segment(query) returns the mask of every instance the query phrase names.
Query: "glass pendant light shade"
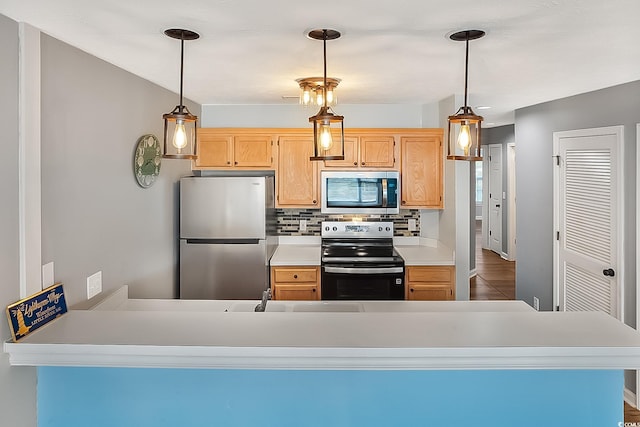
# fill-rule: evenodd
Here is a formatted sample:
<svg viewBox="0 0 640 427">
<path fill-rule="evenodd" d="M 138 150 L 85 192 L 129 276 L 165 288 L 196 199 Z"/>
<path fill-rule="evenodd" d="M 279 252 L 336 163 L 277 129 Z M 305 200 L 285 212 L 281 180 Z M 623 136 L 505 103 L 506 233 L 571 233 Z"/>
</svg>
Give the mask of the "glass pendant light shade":
<svg viewBox="0 0 640 427">
<path fill-rule="evenodd" d="M 309 118 L 309 122 L 313 123 L 314 137 L 314 156 L 309 160 L 344 160 L 344 137 L 343 116 L 338 116 L 332 113 L 328 107 L 322 107 L 316 115 Z"/>
<path fill-rule="evenodd" d="M 458 160 L 475 161 L 482 160 L 481 153 L 481 125 L 483 117 L 475 114 L 471 108 L 467 104 L 468 95 L 467 91 L 468 87 L 468 69 L 469 41 L 483 37 L 486 33 L 481 30 L 466 30 L 454 33 L 449 37 L 455 41 L 466 41 L 465 72 L 465 81 L 464 104 L 454 115 L 448 117 L 448 145 L 447 159 L 454 160 Z"/>
<path fill-rule="evenodd" d="M 320 92 L 317 102 L 322 102 L 322 106 L 317 114 L 309 118 L 309 122 L 313 123 L 314 137 L 314 155 L 309 159 L 313 161 L 332 160 L 344 160 L 344 128 L 343 123 L 344 117 L 335 115 L 327 105 L 329 101 L 329 83 L 327 77 L 326 54 L 326 41 L 336 39 L 340 37 L 340 32 L 333 30 L 324 29 L 320 30 L 312 30 L 309 34 L 310 39 L 323 40 L 324 56 L 324 74 L 322 87 L 316 91 L 316 96 Z M 331 99 L 335 101 L 333 94 L 334 85 L 331 89 Z"/>
<path fill-rule="evenodd" d="M 198 39 L 199 35 L 193 31 L 181 29 L 169 29 L 164 32 L 169 37 L 181 40 L 180 86 L 180 103 L 169 113 L 163 115 L 164 125 L 164 147 L 163 157 L 175 159 L 197 159 L 197 129 L 198 117 L 190 113 L 187 107 L 183 105 L 183 76 L 184 54 L 184 41 Z"/>
<path fill-rule="evenodd" d="M 164 123 L 164 152 L 163 157 L 167 158 L 182 159 L 196 159 L 197 135 L 196 131 L 198 118 L 190 113 L 186 106 L 176 106 L 172 112 L 163 115 Z"/>
<path fill-rule="evenodd" d="M 461 107 L 456 114 L 448 117 L 448 135 L 449 137 L 447 158 L 453 160 L 465 160 L 472 161 L 483 160 L 480 153 L 481 145 L 481 124 L 484 117 L 476 115 L 470 107 Z"/>
</svg>

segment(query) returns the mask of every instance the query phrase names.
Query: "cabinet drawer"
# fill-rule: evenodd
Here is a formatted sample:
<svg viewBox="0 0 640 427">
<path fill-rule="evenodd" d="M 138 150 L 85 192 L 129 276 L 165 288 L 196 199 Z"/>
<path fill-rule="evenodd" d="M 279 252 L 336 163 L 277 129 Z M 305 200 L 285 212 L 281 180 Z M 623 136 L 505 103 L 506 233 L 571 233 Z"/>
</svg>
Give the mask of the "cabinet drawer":
<svg viewBox="0 0 640 427">
<path fill-rule="evenodd" d="M 277 283 L 288 282 L 286 283 L 307 282 L 317 282 L 317 270 L 314 266 L 309 268 L 297 268 L 293 269 L 281 268 L 273 268 L 273 281 Z"/>
<path fill-rule="evenodd" d="M 407 267 L 407 278 L 408 282 L 451 282 L 453 279 L 453 268 L 449 267 Z"/>
</svg>

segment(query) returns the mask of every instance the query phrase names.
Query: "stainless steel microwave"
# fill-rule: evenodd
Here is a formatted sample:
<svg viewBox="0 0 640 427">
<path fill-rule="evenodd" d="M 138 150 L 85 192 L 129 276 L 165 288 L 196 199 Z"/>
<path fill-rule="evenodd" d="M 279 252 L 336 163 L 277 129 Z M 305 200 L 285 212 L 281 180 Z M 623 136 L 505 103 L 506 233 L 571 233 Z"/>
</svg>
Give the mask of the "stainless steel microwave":
<svg viewBox="0 0 640 427">
<path fill-rule="evenodd" d="M 321 212 L 332 214 L 390 214 L 399 213 L 400 180 L 398 171 L 369 171 L 365 172 L 351 171 L 321 171 Z"/>
</svg>

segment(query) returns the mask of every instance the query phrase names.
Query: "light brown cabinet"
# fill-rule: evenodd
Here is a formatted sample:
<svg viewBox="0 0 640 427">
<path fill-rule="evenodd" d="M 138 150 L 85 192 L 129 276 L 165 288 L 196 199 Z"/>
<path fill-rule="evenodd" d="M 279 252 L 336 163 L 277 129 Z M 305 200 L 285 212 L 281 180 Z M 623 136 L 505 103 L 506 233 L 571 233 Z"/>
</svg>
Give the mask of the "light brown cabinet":
<svg viewBox="0 0 640 427">
<path fill-rule="evenodd" d="M 276 173 L 276 207 L 297 207 L 320 208 L 319 200 L 318 181 L 317 162 L 309 160 L 314 153 L 313 134 L 299 134 L 281 135 L 278 140 L 278 163 Z"/>
<path fill-rule="evenodd" d="M 300 301 L 321 300 L 319 277 L 319 267 L 315 266 L 295 266 L 293 267 L 271 267 L 271 280 L 272 298 L 275 300 L 296 300 Z"/>
<path fill-rule="evenodd" d="M 396 167 L 395 143 L 395 139 L 393 135 L 375 134 L 367 135 L 351 136 L 345 135 L 345 147 L 344 160 L 335 160 L 325 161 L 325 167 L 330 168 L 381 168 L 392 169 Z M 338 156 L 340 148 L 339 144 L 335 144 L 329 152 Z"/>
<path fill-rule="evenodd" d="M 428 301 L 447 300 L 455 300 L 455 268 L 452 266 L 407 266 L 405 275 L 406 291 L 406 300 Z"/>
<path fill-rule="evenodd" d="M 273 156 L 273 145 L 274 137 L 269 133 L 261 133 L 245 131 L 240 133 L 233 133 L 230 129 L 202 128 L 198 130 L 198 156 L 193 166 L 198 169 L 273 169 L 274 165 Z"/>
<path fill-rule="evenodd" d="M 443 209 L 443 163 L 442 130 L 437 129 L 427 134 L 416 136 L 402 136 L 400 140 L 401 162 L 401 208 L 407 209 L 430 208 Z"/>
</svg>

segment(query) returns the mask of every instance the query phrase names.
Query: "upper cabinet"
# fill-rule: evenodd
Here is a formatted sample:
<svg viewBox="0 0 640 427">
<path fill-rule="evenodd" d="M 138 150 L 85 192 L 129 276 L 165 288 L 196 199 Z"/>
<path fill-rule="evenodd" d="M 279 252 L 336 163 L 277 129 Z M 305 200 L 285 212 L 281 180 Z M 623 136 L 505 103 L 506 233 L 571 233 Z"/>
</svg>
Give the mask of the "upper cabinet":
<svg viewBox="0 0 640 427">
<path fill-rule="evenodd" d="M 309 133 L 287 134 L 280 136 L 278 140 L 278 166 L 276 172 L 276 206 L 281 207 L 288 207 L 319 208 L 317 161 L 309 161 L 314 152 L 313 133 Z"/>
<path fill-rule="evenodd" d="M 400 138 L 401 152 L 401 209 L 415 209 L 419 208 L 432 209 L 443 209 L 443 150 L 442 141 L 443 133 L 442 129 L 431 129 L 420 135 L 403 136 Z"/>
<path fill-rule="evenodd" d="M 345 134 L 345 147 L 344 160 L 331 160 L 323 162 L 326 168 L 381 168 L 392 169 L 397 168 L 396 159 L 395 140 L 394 135 L 377 134 L 349 135 Z M 330 151 L 331 154 L 339 155 L 340 148 L 339 144 L 335 144 Z"/>
<path fill-rule="evenodd" d="M 405 128 L 354 128 L 345 130 L 344 160 L 310 161 L 313 154 L 313 130 L 304 128 L 200 128 L 198 136 L 198 159 L 193 162 L 193 169 L 238 170 L 275 170 L 277 199 L 276 206 L 286 208 L 320 208 L 319 173 L 321 169 L 366 170 L 384 169 L 401 171 L 401 209 L 443 209 L 443 129 Z M 334 144 L 330 153 L 334 155 L 340 155 L 340 144 Z"/>
<path fill-rule="evenodd" d="M 243 169 L 274 169 L 273 148 L 274 136 L 268 133 L 245 130 L 239 133 L 229 129 L 207 128 L 199 128 L 198 133 L 198 156 L 194 165 L 196 169 L 228 169 L 232 168 Z"/>
</svg>

